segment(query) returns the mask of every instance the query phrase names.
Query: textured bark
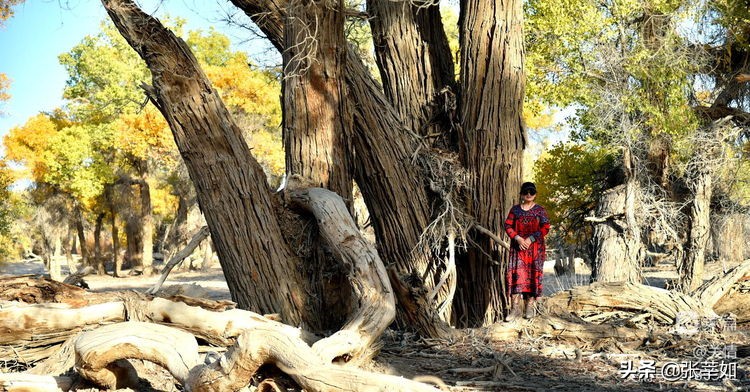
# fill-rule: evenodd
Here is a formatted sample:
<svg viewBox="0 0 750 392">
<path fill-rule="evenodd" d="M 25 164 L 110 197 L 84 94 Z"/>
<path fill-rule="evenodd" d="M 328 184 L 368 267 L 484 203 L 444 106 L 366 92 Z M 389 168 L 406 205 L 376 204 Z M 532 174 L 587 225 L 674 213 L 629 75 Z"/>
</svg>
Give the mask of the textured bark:
<svg viewBox="0 0 750 392">
<path fill-rule="evenodd" d="M 304 178 L 311 186 L 329 189 L 341 196 L 348 205 L 352 204 L 352 178 L 349 161 L 350 157 L 347 133 L 351 130 L 351 111 L 347 108 L 346 89 L 343 77 L 346 45 L 344 34 L 343 0 L 290 0 L 287 9 L 289 13 L 285 27 L 285 45 L 288 49 L 283 52 L 285 78 L 282 85 L 283 107 L 283 136 L 285 147 L 286 175 L 288 179 L 297 176 Z M 311 305 L 320 310 L 311 312 L 319 317 L 310 321 L 313 330 L 326 330 L 337 329 L 346 317 L 350 290 L 343 271 L 337 268 L 330 268 L 336 264 L 322 247 L 323 243 L 318 233 L 313 230 L 312 235 L 301 236 L 309 240 L 294 248 L 301 248 L 300 255 L 306 268 L 311 290 Z M 310 219 L 309 226 L 314 227 L 315 223 L 309 218 L 304 216 L 299 219 Z"/>
<path fill-rule="evenodd" d="M 443 88 L 454 85 L 454 67 L 447 38 L 444 31 L 438 3 L 429 5 L 411 2 L 368 0 L 367 4 L 374 44 L 376 60 L 380 72 L 384 92 L 388 100 L 398 112 L 399 117 L 407 128 L 416 133 L 425 135 L 431 132 L 428 126 L 440 109 L 434 104 L 438 94 Z"/>
<path fill-rule="evenodd" d="M 345 75 L 350 99 L 354 102 L 353 108 L 354 126 L 351 138 L 355 158 L 353 162 L 355 179 L 361 190 L 370 214 L 379 247 L 379 253 L 387 265 L 394 265 L 397 271 L 390 275 L 392 286 L 406 285 L 416 289 L 396 292 L 426 295 L 429 288 L 413 280 L 401 284 L 400 279 L 415 272 L 421 277 L 428 266 L 429 254 L 427 249 L 415 249 L 423 230 L 430 222 L 430 202 L 425 188 L 426 180 L 424 174 L 412 160 L 418 148 L 416 142 L 401 123 L 397 112 L 384 95 L 380 87 L 353 49 L 347 48 Z M 259 27 L 281 53 L 285 49 L 283 37 L 285 12 L 284 4 L 278 0 L 231 0 L 234 4 L 245 12 Z M 408 324 L 428 336 L 450 336 L 450 327 L 439 318 L 431 302 L 410 294 L 399 298 L 399 316 Z"/>
<path fill-rule="evenodd" d="M 435 387 L 396 376 L 373 373 L 361 370 L 333 365 L 320 358 L 311 348 L 303 344 L 300 340 L 294 339 L 271 328 L 257 328 L 243 333 L 221 359 L 204 366 L 199 366 L 193 369 L 187 382 L 189 390 L 198 392 L 214 392 L 238 390 L 250 382 L 255 372 L 264 364 L 272 364 L 283 370 L 306 391 L 317 392 L 350 392 L 381 391 L 404 392 L 435 392 Z"/>
<path fill-rule="evenodd" d="M 680 281 L 680 289 L 686 293 L 691 293 L 703 284 L 703 274 L 705 261 L 706 249 L 710 235 L 710 202 L 712 194 L 712 179 L 710 173 L 704 172 L 698 174 L 691 187 L 693 191 L 693 199 L 690 206 L 690 212 L 687 242 L 685 256 L 683 260 L 678 261 L 678 269 Z"/>
<path fill-rule="evenodd" d="M 352 183 L 346 134 L 351 127 L 351 114 L 346 105 L 346 89 L 343 80 L 346 44 L 344 30 L 343 0 L 290 0 L 288 7 L 290 13 L 285 26 L 285 47 L 290 49 L 283 51 L 285 77 L 283 85 L 283 125 L 287 176 L 298 175 L 312 182 L 315 186 L 328 189 L 340 195 L 347 203 L 351 204 Z"/>
<path fill-rule="evenodd" d="M 306 298 L 297 267 L 298 260 L 283 240 L 262 169 L 252 156 L 237 126 L 185 43 L 129 0 L 104 0 L 104 5 L 119 31 L 146 62 L 153 76 L 153 87 L 147 87 L 149 96 L 167 120 L 196 190 L 200 206 L 205 215 L 232 297 L 243 308 L 268 313 L 278 312 L 287 323 L 296 324 L 309 317 L 304 302 Z"/>
<path fill-rule="evenodd" d="M 738 281 L 744 280 L 750 273 L 750 260 L 745 260 L 741 264 L 722 275 L 718 275 L 706 282 L 698 288 L 692 296 L 702 303 L 705 306 L 711 308 L 728 305 L 725 303 L 730 301 L 720 301 L 724 296 L 733 291 L 733 288 Z M 750 314 L 745 313 L 745 317 L 750 318 Z"/>
<path fill-rule="evenodd" d="M 198 345 L 194 335 L 166 326 L 142 322 L 126 322 L 103 326 L 83 334 L 77 339 L 75 345 L 76 369 L 79 374 L 98 385 L 110 389 L 118 389 L 137 385 L 137 375 L 133 381 L 125 377 L 129 372 L 121 370 L 117 361 L 124 359 L 138 359 L 150 361 L 167 369 L 180 384 L 184 385 L 190 370 L 199 364 Z"/>
<path fill-rule="evenodd" d="M 642 279 L 639 264 L 641 249 L 640 243 L 636 237 L 639 233 L 633 230 L 625 217 L 628 206 L 628 185 L 623 184 L 605 191 L 600 198 L 596 211 L 596 217 L 586 219 L 595 222 L 593 242 L 595 258 L 592 270 L 592 281 L 603 282 L 621 282 L 640 283 Z"/>
<path fill-rule="evenodd" d="M 635 322 L 649 320 L 665 326 L 674 325 L 677 318 L 682 314 L 693 313 L 700 317 L 716 318 L 716 313 L 708 306 L 704 306 L 699 300 L 676 291 L 671 291 L 646 285 L 623 282 L 597 282 L 587 286 L 582 286 L 561 292 L 547 299 L 545 306 L 551 313 L 560 315 L 567 314 L 572 314 L 591 322 L 606 323 L 614 320 Z"/>
<path fill-rule="evenodd" d="M 461 53 L 460 97 L 459 108 L 461 115 L 460 158 L 473 179 L 468 188 L 470 193 L 467 197 L 467 211 L 481 226 L 492 229 L 500 229 L 508 212 L 516 200 L 521 185 L 522 155 L 525 145 L 525 130 L 522 125 L 522 105 L 525 87 L 523 37 L 522 0 L 485 1 L 481 0 L 462 0 L 459 20 Z M 486 325 L 502 319 L 504 298 L 502 278 L 505 274 L 503 270 L 509 254 L 485 235 L 475 234 L 473 240 L 476 244 L 458 264 L 458 288 L 454 305 L 455 318 L 469 325 Z M 501 263 L 496 265 L 492 259 Z"/>
</svg>

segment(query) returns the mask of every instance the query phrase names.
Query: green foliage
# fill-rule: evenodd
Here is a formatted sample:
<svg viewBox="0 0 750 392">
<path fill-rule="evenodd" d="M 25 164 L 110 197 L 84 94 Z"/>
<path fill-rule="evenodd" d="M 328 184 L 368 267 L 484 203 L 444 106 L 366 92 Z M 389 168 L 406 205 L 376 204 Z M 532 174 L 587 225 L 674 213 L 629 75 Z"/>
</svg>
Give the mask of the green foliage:
<svg viewBox="0 0 750 392">
<path fill-rule="evenodd" d="M 677 25 L 685 18 L 683 9 L 689 6 L 680 1 L 644 1 L 593 2 L 581 0 L 534 0 L 526 3 L 525 10 L 527 18 L 527 101 L 534 112 L 545 105 L 560 107 L 574 105 L 579 108 L 575 133 L 579 140 L 591 138 L 610 144 L 626 126 L 634 128 L 635 134 L 644 133 L 652 136 L 662 134 L 677 136 L 697 128 L 697 121 L 690 105 L 692 86 L 691 76 L 702 66 L 701 61 L 689 52 L 686 40 L 677 33 Z"/>
<path fill-rule="evenodd" d="M 609 188 L 613 177 L 615 177 L 619 159 L 616 154 L 609 150 L 588 145 L 559 143 L 542 155 L 536 162 L 534 168 L 534 177 L 539 193 L 537 201 L 547 209 L 551 220 L 556 223 L 558 236 L 569 242 L 580 244 L 586 238 L 582 233 L 589 228 L 584 222 L 584 217 L 595 208 L 598 198 L 605 189 Z"/>
</svg>

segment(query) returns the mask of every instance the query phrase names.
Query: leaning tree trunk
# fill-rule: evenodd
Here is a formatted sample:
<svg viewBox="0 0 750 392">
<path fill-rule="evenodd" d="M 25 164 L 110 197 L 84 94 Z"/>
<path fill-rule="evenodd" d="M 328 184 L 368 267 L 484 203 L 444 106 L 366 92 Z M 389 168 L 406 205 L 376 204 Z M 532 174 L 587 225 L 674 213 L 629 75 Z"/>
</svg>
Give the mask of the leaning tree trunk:
<svg viewBox="0 0 750 392">
<path fill-rule="evenodd" d="M 684 293 L 691 293 L 703 283 L 703 276 L 706 248 L 710 235 L 710 202 L 712 194 L 712 179 L 709 172 L 700 172 L 691 185 L 694 196 L 690 206 L 690 213 L 687 243 L 685 257 L 678 264 L 680 288 Z"/>
<path fill-rule="evenodd" d="M 417 147 L 416 141 L 403 126 L 396 111 L 384 95 L 380 87 L 353 49 L 348 47 L 345 74 L 350 99 L 354 102 L 354 128 L 351 136 L 355 159 L 353 163 L 355 180 L 361 190 L 370 213 L 380 252 L 386 264 L 393 266 L 391 283 L 399 296 L 399 316 L 425 336 L 444 337 L 452 335 L 452 329 L 438 316 L 433 302 L 426 300 L 427 288 L 417 279 L 409 279 L 408 285 L 400 282 L 403 277 L 415 271 L 423 271 L 429 262 L 425 252 L 414 251 L 422 233 L 430 221 L 430 205 L 425 186 L 427 182 L 424 174 L 413 160 Z M 245 12 L 258 26 L 281 53 L 285 50 L 283 21 L 286 17 L 285 4 L 278 0 L 231 0 L 234 4 Z"/>
<path fill-rule="evenodd" d="M 151 100 L 166 118 L 195 187 L 199 203 L 204 213 L 233 299 L 243 308 L 266 313 L 280 313 L 285 323 L 296 324 L 311 317 L 304 303 L 306 295 L 298 269 L 298 260 L 284 241 L 261 167 L 251 154 L 240 130 L 198 64 L 186 43 L 162 26 L 158 20 L 144 13 L 131 0 L 103 0 L 104 5 L 118 30 L 146 62 L 153 76 L 153 86 L 144 86 Z"/>
<path fill-rule="evenodd" d="M 522 106 L 525 89 L 523 35 L 523 1 L 509 0 L 489 2 L 484 0 L 462 0 L 460 19 L 461 67 L 459 112 L 462 116 L 460 141 L 461 145 L 460 154 L 463 163 L 473 179 L 468 188 L 470 193 L 467 197 L 467 211 L 481 226 L 501 233 L 505 217 L 516 200 L 521 181 L 523 151 L 525 147 L 525 130 L 522 125 Z M 466 320 L 467 325 L 485 325 L 502 319 L 504 266 L 508 259 L 507 251 L 484 234 L 475 232 L 473 240 L 476 244 L 458 264 L 458 289 L 454 306 L 456 320 Z"/>
<path fill-rule="evenodd" d="M 288 4 L 289 17 L 285 21 L 285 44 L 290 49 L 283 52 L 285 78 L 282 85 L 283 107 L 283 131 L 287 179 L 298 176 L 308 181 L 309 186 L 326 188 L 340 195 L 351 208 L 352 202 L 352 176 L 349 161 L 350 157 L 347 133 L 351 130 L 351 111 L 347 106 L 344 70 L 346 41 L 344 35 L 344 5 L 342 0 L 327 1 L 291 0 Z M 343 270 L 339 268 L 326 249 L 318 231 L 313 230 L 313 235 L 293 235 L 307 240 L 299 246 L 295 246 L 304 262 L 312 292 L 309 298 L 313 300 L 316 318 L 309 320 L 311 328 L 315 331 L 337 329 L 347 316 L 350 289 Z M 315 227 L 313 216 L 299 218 L 309 220 L 309 224 L 299 226 Z"/>
</svg>

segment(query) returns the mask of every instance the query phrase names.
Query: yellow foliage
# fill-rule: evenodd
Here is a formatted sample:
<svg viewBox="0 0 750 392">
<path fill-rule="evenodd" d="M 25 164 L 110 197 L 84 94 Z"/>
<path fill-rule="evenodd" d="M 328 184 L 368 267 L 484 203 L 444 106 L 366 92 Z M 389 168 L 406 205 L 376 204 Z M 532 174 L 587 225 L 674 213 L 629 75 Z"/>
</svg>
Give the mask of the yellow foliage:
<svg viewBox="0 0 750 392">
<path fill-rule="evenodd" d="M 527 128 L 536 129 L 543 129 L 548 128 L 552 126 L 554 122 L 553 114 L 548 111 L 537 111 L 532 110 L 525 106 L 523 110 L 523 119 L 525 124 Z"/>
<path fill-rule="evenodd" d="M 24 177 L 30 177 L 30 179 L 38 179 L 43 178 L 47 171 L 47 166 L 43 158 L 42 152 L 47 150 L 50 141 L 58 131 L 56 124 L 46 114 L 39 114 L 30 118 L 24 125 L 15 127 L 10 130 L 9 134 L 5 136 L 4 143 L 6 150 L 6 157 L 10 160 L 25 166 L 25 171 L 20 174 Z"/>
<path fill-rule="evenodd" d="M 172 216 L 176 210 L 178 203 L 178 197 L 172 194 L 172 190 L 169 184 L 163 182 L 159 183 L 149 180 L 150 191 L 152 207 L 152 213 L 161 216 Z"/>
<path fill-rule="evenodd" d="M 221 96 L 224 102 L 228 107 L 242 110 L 247 113 L 257 114 L 267 118 L 265 126 L 274 127 L 281 123 L 281 111 L 279 98 L 280 88 L 278 81 L 266 73 L 251 68 L 248 64 L 247 56 L 243 53 L 236 53 L 222 66 L 206 65 L 204 69 L 208 77 Z"/>
<path fill-rule="evenodd" d="M 253 155 L 265 169 L 274 175 L 279 176 L 283 175 L 285 171 L 285 157 L 283 149 L 282 141 L 278 134 L 274 134 L 266 131 L 258 131 L 251 135 L 248 142 L 249 146 L 252 150 Z"/>
<path fill-rule="evenodd" d="M 151 156 L 161 156 L 175 149 L 173 138 L 167 123 L 163 116 L 152 104 L 148 104 L 145 108 L 138 113 L 129 113 L 121 115 L 115 122 L 115 127 L 117 131 L 116 145 L 125 152 L 137 157 L 144 158 Z"/>
<path fill-rule="evenodd" d="M 10 86 L 10 81 L 6 74 L 0 73 L 0 102 L 9 100 L 10 96 L 7 92 Z"/>
</svg>

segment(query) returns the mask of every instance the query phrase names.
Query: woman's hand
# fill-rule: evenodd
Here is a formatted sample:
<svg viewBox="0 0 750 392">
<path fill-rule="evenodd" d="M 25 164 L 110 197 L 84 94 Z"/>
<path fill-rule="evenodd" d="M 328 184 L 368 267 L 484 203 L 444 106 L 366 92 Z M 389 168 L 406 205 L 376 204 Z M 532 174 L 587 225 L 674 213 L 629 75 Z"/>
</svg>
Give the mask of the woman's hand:
<svg viewBox="0 0 750 392">
<path fill-rule="evenodd" d="M 515 238 L 518 243 L 521 250 L 525 250 L 528 249 L 531 243 L 528 239 L 524 239 L 519 235 L 515 237 Z"/>
</svg>

